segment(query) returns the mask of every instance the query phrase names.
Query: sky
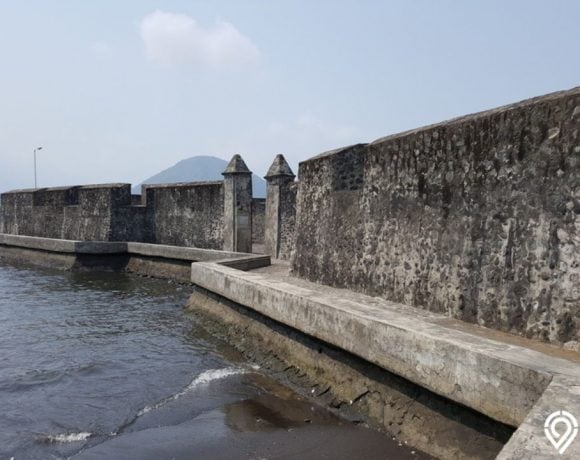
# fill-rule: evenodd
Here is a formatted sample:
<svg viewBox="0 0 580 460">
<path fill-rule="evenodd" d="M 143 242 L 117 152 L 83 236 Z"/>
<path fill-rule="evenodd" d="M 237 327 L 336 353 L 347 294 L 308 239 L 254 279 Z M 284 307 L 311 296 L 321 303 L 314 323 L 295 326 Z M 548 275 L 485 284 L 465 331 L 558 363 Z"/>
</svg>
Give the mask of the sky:
<svg viewBox="0 0 580 460">
<path fill-rule="evenodd" d="M 443 0 L 309 0 L 154 1 L 0 0 L 0 191 L 34 186 L 33 151 L 38 146 L 38 187 L 113 182 L 137 183 L 185 158 L 196 155 L 212 155 L 226 159 L 240 153 L 252 171 L 263 176 L 276 154 L 283 153 L 296 173 L 299 162 L 324 151 L 359 142 L 367 142 L 397 132 L 580 85 L 580 1 L 484 0 L 477 1 Z"/>
</svg>

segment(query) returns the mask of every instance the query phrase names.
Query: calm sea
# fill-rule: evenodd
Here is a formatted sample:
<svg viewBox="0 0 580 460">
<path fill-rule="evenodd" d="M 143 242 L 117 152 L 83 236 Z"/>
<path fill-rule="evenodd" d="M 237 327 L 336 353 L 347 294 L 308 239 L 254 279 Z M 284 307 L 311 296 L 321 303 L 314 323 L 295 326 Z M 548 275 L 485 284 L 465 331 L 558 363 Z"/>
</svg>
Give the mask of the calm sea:
<svg viewBox="0 0 580 460">
<path fill-rule="evenodd" d="M 401 449 L 387 436 L 348 424 L 263 376 L 225 344 L 208 335 L 183 310 L 189 288 L 168 282 L 112 273 L 70 273 L 10 266 L 0 262 L 0 459 L 105 458 L 353 458 L 363 455 L 368 458 L 418 458 L 407 449 Z"/>
</svg>

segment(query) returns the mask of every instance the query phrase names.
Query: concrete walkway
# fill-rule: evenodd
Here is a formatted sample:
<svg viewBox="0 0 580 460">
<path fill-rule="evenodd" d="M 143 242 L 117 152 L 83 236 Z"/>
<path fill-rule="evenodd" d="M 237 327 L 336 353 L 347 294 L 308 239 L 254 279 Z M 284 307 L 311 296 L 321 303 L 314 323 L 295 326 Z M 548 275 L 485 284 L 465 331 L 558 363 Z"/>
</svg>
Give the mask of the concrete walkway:
<svg viewBox="0 0 580 460">
<path fill-rule="evenodd" d="M 544 421 L 555 411 L 565 410 L 580 419 L 580 354 L 453 320 L 427 311 L 349 291 L 322 286 L 288 276 L 287 267 L 280 265 L 244 272 L 212 262 L 192 263 L 192 282 L 230 300 L 253 309 L 266 316 L 347 351 L 449 399 L 472 408 L 494 419 L 519 428 L 497 458 L 503 459 L 580 458 L 580 437 L 571 443 L 563 455 L 559 454 L 544 434 Z M 567 427 L 561 422 L 555 429 L 562 436 Z"/>
</svg>

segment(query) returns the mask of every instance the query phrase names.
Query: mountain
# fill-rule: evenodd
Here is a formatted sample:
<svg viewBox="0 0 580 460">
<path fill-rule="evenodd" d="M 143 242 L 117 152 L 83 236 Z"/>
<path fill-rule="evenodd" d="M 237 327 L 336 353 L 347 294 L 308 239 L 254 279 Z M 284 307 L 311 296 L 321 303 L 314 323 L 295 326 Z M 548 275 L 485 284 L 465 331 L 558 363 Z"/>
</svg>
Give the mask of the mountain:
<svg viewBox="0 0 580 460">
<path fill-rule="evenodd" d="M 141 184 L 153 184 L 205 181 L 223 180 L 222 172 L 226 169 L 228 162 L 222 159 L 211 156 L 195 156 L 183 160 L 171 167 L 152 176 L 133 188 L 132 192 L 135 194 L 141 194 Z M 266 183 L 264 179 L 254 174 L 252 175 L 253 193 L 254 197 L 262 198 L 266 196 Z"/>
</svg>

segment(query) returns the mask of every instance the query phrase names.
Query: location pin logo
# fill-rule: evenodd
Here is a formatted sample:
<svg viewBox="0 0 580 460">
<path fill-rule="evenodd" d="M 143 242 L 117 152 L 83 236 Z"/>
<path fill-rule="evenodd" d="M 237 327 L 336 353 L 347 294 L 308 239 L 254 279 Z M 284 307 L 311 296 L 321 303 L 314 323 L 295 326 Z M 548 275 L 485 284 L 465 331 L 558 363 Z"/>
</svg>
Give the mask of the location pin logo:
<svg viewBox="0 0 580 460">
<path fill-rule="evenodd" d="M 578 433 L 578 422 L 574 416 L 568 412 L 563 410 L 561 410 L 553 413 L 547 417 L 544 425 L 545 435 L 559 453 L 562 455 L 575 439 Z"/>
</svg>

